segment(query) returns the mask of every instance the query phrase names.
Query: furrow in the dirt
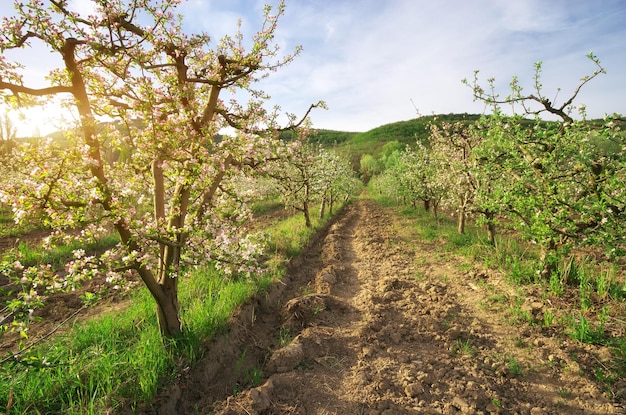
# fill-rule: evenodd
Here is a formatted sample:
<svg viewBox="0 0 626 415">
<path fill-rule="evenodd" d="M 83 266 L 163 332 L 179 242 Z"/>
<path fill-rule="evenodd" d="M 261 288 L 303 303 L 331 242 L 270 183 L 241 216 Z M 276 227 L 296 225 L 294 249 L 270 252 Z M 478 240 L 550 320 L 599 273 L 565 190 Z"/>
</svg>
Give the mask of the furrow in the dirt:
<svg viewBox="0 0 626 415">
<path fill-rule="evenodd" d="M 620 412 L 588 380 L 557 365 L 551 366 L 511 348 L 513 339 L 520 336 L 496 314 L 490 314 L 480 309 L 480 300 L 469 293 L 465 275 L 457 270 L 452 256 L 442 256 L 436 248 L 418 241 L 406 242 L 396 233 L 397 221 L 372 201 L 359 200 L 347 208 L 343 215 L 300 260 L 291 265 L 283 292 L 257 307 L 256 322 L 250 322 L 236 334 L 249 342 L 254 338 L 256 350 L 248 343 L 236 342 L 235 355 L 244 349 L 265 351 L 265 360 L 257 360 L 264 374 L 264 383 L 216 403 L 206 398 L 194 407 L 200 413 L 263 415 L 278 414 L 358 414 L 379 415 L 402 414 L 518 414 L 528 415 L 577 414 L 615 414 Z M 538 354 L 563 355 L 546 341 L 536 343 Z M 294 339 L 286 346 L 277 342 L 278 333 L 289 333 Z M 232 358 L 218 361 L 220 365 L 234 364 Z M 199 384 L 198 393 L 210 389 Z M 234 353 L 225 347 L 221 353 Z M 566 390 L 570 399 L 562 399 Z"/>
</svg>

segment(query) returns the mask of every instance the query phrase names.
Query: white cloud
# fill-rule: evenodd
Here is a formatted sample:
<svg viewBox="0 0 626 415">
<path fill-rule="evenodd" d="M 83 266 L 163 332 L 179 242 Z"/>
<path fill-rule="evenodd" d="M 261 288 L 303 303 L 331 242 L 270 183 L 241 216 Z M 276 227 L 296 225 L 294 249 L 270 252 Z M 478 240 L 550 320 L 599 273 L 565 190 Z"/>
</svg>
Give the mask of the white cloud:
<svg viewBox="0 0 626 415">
<path fill-rule="evenodd" d="M 73 0 L 69 2 L 70 6 L 69 9 L 78 12 L 82 16 L 96 15 L 98 10 L 96 3 L 90 1 L 80 0 Z"/>
<path fill-rule="evenodd" d="M 512 76 L 517 74 L 525 88 L 532 86 L 533 64 L 538 61 L 544 62 L 542 79 L 547 97 L 552 97 L 560 86 L 562 98 L 577 86 L 581 76 L 591 73 L 595 68 L 584 56 L 590 51 L 595 51 L 608 72 L 584 87 L 577 102 L 586 103 L 591 116 L 597 117 L 606 112 L 626 112 L 626 24 L 626 3 L 622 0 L 518 0 L 514 1 L 490 0 L 287 0 L 286 13 L 279 22 L 276 40 L 286 54 L 292 52 L 297 45 L 303 45 L 302 54 L 294 62 L 263 81 L 260 87 L 273 96 L 272 104 L 277 103 L 288 112 L 303 113 L 310 104 L 322 99 L 327 101 L 330 111 L 314 111 L 312 118 L 316 127 L 363 131 L 382 124 L 415 117 L 412 100 L 422 113 L 481 112 L 483 106 L 473 102 L 471 91 L 460 83 L 462 78 L 471 78 L 475 69 L 480 69 L 480 78 L 495 77 L 503 95 Z M 192 0 L 182 3 L 186 29 L 207 31 L 215 40 L 225 34 L 233 34 L 241 16 L 244 35 L 249 36 L 261 27 L 264 0 Z M 279 0 L 270 0 L 275 6 Z"/>
<path fill-rule="evenodd" d="M 622 74 L 626 58 L 626 45 L 616 39 L 626 39 L 626 27 L 621 24 L 626 6 L 618 2 L 605 2 L 605 7 L 589 7 L 586 2 L 554 2 L 532 1 L 506 2 L 495 0 L 471 1 L 399 1 L 374 2 L 348 2 L 293 2 L 290 6 L 297 10 L 287 12 L 286 25 L 294 42 L 301 38 L 304 48 L 300 62 L 276 75 L 275 84 L 280 93 L 274 95 L 287 108 L 290 101 L 321 98 L 328 101 L 330 111 L 313 115 L 314 123 L 320 127 L 366 130 L 383 123 L 414 117 L 413 100 L 422 113 L 439 112 L 482 112 L 482 106 L 472 101 L 471 91 L 459 82 L 464 78 L 471 78 L 475 69 L 480 69 L 481 79 L 495 75 L 504 95 L 512 75 L 518 75 L 524 85 L 532 86 L 533 64 L 538 61 L 544 61 L 544 84 L 547 96 L 561 86 L 563 95 L 572 92 L 582 76 L 595 69 L 584 55 L 593 49 L 607 66 L 609 73 Z M 607 75 L 602 82 L 598 79 L 584 88 L 580 96 L 594 117 L 609 111 L 626 112 L 621 98 L 626 90 L 625 81 Z M 310 12 L 311 3 L 317 7 L 314 13 Z M 603 87 L 609 81 L 613 89 Z"/>
</svg>

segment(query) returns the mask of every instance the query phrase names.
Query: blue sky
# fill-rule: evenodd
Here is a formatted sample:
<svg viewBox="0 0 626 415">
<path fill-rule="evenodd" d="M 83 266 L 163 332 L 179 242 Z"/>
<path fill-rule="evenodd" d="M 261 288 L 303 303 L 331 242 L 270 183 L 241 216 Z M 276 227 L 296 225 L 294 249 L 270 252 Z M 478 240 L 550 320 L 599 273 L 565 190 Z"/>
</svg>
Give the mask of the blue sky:
<svg viewBox="0 0 626 415">
<path fill-rule="evenodd" d="M 584 87 L 575 103 L 585 103 L 590 117 L 600 117 L 607 113 L 626 113 L 626 2 L 622 0 L 376 0 L 286 0 L 286 13 L 279 25 L 277 41 L 289 51 L 296 45 L 303 45 L 302 54 L 296 61 L 269 78 L 264 89 L 272 95 L 275 102 L 291 112 L 302 112 L 311 103 L 323 98 L 329 106 L 329 111 L 315 111 L 312 118 L 315 127 L 356 131 L 365 131 L 385 123 L 416 118 L 413 102 L 422 114 L 484 111 L 483 105 L 473 102 L 471 91 L 460 82 L 464 78 L 471 78 L 477 68 L 482 78 L 495 77 L 504 96 L 512 76 L 518 75 L 523 85 L 531 87 L 535 62 L 542 61 L 544 93 L 552 99 L 560 87 L 559 98 L 566 98 L 577 86 L 581 77 L 596 69 L 586 56 L 591 50 L 598 56 L 607 72 Z M 244 32 L 257 27 L 263 2 L 250 0 L 189 1 L 184 8 L 189 25 L 217 34 L 233 29 L 239 16 L 243 18 Z"/>
<path fill-rule="evenodd" d="M 495 77 L 504 96 L 512 76 L 517 75 L 530 94 L 534 63 L 542 60 L 544 93 L 552 98 L 561 87 L 557 103 L 568 97 L 583 76 L 591 73 L 595 68 L 585 55 L 592 51 L 598 56 L 607 72 L 584 87 L 575 103 L 585 103 L 590 117 L 600 117 L 607 113 L 626 113 L 626 1 L 616 0 L 286 0 L 287 10 L 280 22 L 276 40 L 286 52 L 298 45 L 304 47 L 297 60 L 262 82 L 262 88 L 272 96 L 272 102 L 293 113 L 303 113 L 311 103 L 324 99 L 330 108 L 312 113 L 313 127 L 354 131 L 365 131 L 383 124 L 417 117 L 415 106 L 423 116 L 433 113 L 483 112 L 483 105 L 473 102 L 471 90 L 461 83 L 462 78 L 472 78 L 474 70 L 480 70 L 481 78 Z M 185 16 L 185 26 L 190 30 L 204 30 L 216 38 L 235 30 L 238 18 L 242 18 L 244 33 L 251 34 L 260 27 L 263 3 L 277 4 L 278 0 L 187 0 L 181 10 Z M 9 0 L 1 0 L 0 13 L 5 13 L 10 6 Z M 73 0 L 73 4 L 84 5 L 88 0 Z M 32 71 L 40 60 L 33 57 Z"/>
</svg>

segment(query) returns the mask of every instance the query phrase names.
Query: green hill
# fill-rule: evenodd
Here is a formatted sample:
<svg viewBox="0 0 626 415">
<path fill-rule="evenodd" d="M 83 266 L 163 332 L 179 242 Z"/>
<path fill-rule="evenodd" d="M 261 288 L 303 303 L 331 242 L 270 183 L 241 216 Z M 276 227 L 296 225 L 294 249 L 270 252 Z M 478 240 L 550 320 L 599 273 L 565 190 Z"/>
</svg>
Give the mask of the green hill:
<svg viewBox="0 0 626 415">
<path fill-rule="evenodd" d="M 333 144 L 340 153 L 350 158 L 354 167 L 358 170 L 359 160 L 363 154 L 370 154 L 378 158 L 384 145 L 391 141 L 397 141 L 402 144 L 412 145 L 418 141 L 427 141 L 429 134 L 430 124 L 434 122 L 474 122 L 481 117 L 477 114 L 448 114 L 446 115 L 424 116 L 410 120 L 396 122 L 380 126 L 366 132 L 358 133 L 350 133 L 327 130 L 322 130 L 324 139 L 323 144 L 329 145 Z"/>
<path fill-rule="evenodd" d="M 360 133 L 354 132 L 339 131 L 335 130 L 317 129 L 310 137 L 310 141 L 314 143 L 318 143 L 326 147 L 333 147 L 338 146 L 348 141 Z"/>
</svg>

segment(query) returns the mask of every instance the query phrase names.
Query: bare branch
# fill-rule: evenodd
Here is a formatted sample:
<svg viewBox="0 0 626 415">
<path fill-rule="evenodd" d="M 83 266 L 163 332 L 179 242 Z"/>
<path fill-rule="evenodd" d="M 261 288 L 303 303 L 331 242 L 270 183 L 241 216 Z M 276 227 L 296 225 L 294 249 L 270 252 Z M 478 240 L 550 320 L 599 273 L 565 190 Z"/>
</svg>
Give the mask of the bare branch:
<svg viewBox="0 0 626 415">
<path fill-rule="evenodd" d="M 314 108 L 326 108 L 326 104 L 322 101 L 319 101 L 315 104 L 311 104 L 307 111 L 306 112 L 298 122 L 294 124 L 293 123 L 289 125 L 286 127 L 278 129 L 279 132 L 290 130 L 297 128 L 304 123 L 304 122 L 308 117 L 311 112 Z"/>
<path fill-rule="evenodd" d="M 17 95 L 20 93 L 22 93 L 34 96 L 41 96 L 52 95 L 62 93 L 71 93 L 73 88 L 66 86 L 56 86 L 38 89 L 31 88 L 20 85 L 14 84 L 9 82 L 5 82 L 0 80 L 0 89 L 6 89 L 10 90 L 13 94 Z"/>
<path fill-rule="evenodd" d="M 597 69 L 590 75 L 584 76 L 569 98 L 560 106 L 556 105 L 543 95 L 541 91 L 542 86 L 539 80 L 541 67 L 541 63 L 535 63 L 534 88 L 537 94 L 522 95 L 522 89 L 519 85 L 516 76 L 511 83 L 512 94 L 504 99 L 499 99 L 497 94 L 494 93 L 493 78 L 487 80 L 492 89 L 489 95 L 478 83 L 478 71 L 474 71 L 474 78 L 471 84 L 466 79 L 462 82 L 473 89 L 474 99 L 479 100 L 497 107 L 498 104 L 510 104 L 521 103 L 523 109 L 526 114 L 538 115 L 543 112 L 548 112 L 561 118 L 565 124 L 574 123 L 572 117 L 566 112 L 576 98 L 583 87 L 585 85 L 600 74 L 607 73 L 601 65 L 599 60 L 592 52 L 586 56 L 596 65 Z M 541 105 L 541 109 L 534 111 L 527 106 L 528 101 L 533 101 Z M 557 92 L 557 97 L 560 90 L 560 88 Z"/>
<path fill-rule="evenodd" d="M 94 26 L 93 23 L 81 18 L 77 17 L 69 12 L 60 1 L 56 0 L 50 0 L 50 1 L 61 13 L 67 17 L 72 19 L 77 22 L 82 23 L 88 26 Z"/>
<path fill-rule="evenodd" d="M 41 38 L 38 34 L 30 31 L 29 31 L 17 41 L 13 47 L 14 48 L 21 48 L 28 39 L 32 37 Z"/>
</svg>

